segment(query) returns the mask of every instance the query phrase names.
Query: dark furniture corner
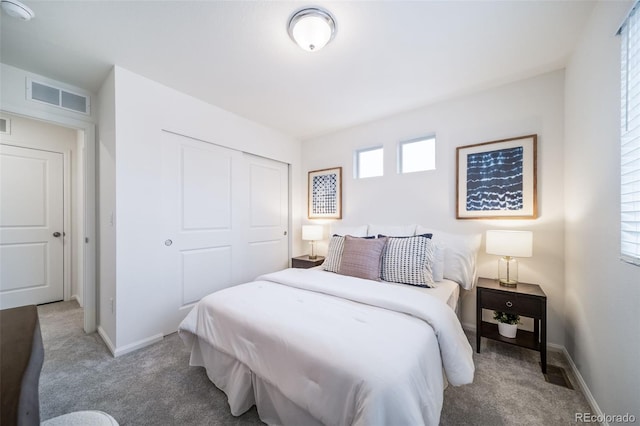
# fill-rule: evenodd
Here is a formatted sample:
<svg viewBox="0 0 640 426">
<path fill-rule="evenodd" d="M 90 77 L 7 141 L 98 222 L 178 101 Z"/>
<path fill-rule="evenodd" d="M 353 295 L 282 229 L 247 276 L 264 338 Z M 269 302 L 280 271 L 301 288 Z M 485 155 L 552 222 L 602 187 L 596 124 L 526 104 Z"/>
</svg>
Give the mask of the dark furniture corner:
<svg viewBox="0 0 640 426">
<path fill-rule="evenodd" d="M 0 310 L 0 387 L 0 397 L 1 401 L 0 412 L 0 425 L 40 425 L 39 402 L 39 380 L 44 358 L 44 351 L 36 305 Z"/>
<path fill-rule="evenodd" d="M 292 258 L 292 268 L 299 268 L 306 269 L 321 265 L 324 261 L 325 257 L 319 256 L 315 259 L 309 259 L 309 255 L 303 255 L 305 256 L 300 256 Z"/>
<path fill-rule="evenodd" d="M 501 286 L 496 279 L 479 278 L 477 285 L 476 322 L 476 352 L 480 353 L 482 337 L 538 351 L 540 352 L 542 372 L 546 375 L 547 369 L 547 337 L 546 308 L 547 296 L 538 284 L 518 283 L 516 287 L 507 287 Z M 534 332 L 518 329 L 516 338 L 507 338 L 500 335 L 496 324 L 482 320 L 482 309 L 506 312 L 534 319 Z"/>
</svg>

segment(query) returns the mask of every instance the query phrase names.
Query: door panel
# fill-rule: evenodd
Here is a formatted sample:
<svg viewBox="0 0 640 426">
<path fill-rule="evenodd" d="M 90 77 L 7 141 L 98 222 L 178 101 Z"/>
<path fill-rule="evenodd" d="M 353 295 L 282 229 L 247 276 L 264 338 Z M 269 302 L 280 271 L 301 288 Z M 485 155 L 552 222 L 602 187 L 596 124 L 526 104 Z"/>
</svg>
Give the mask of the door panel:
<svg viewBox="0 0 640 426">
<path fill-rule="evenodd" d="M 237 202 L 232 195 L 233 179 L 239 173 L 235 166 L 241 157 L 241 153 L 181 135 L 163 132 L 163 196 L 164 248 L 164 266 L 171 291 L 174 310 L 168 314 L 166 332 L 172 332 L 197 301 L 205 295 L 234 284 L 233 257 L 237 224 L 233 214 Z"/>
<path fill-rule="evenodd" d="M 254 279 L 260 274 L 285 268 L 288 264 L 288 165 L 254 156 L 185 136 L 163 132 L 163 177 L 164 265 L 173 303 L 173 312 L 168 315 L 165 332 L 173 332 L 192 306 L 203 297 L 213 292 Z"/>
<path fill-rule="evenodd" d="M 188 306 L 198 301 L 203 297 L 215 291 L 228 287 L 231 280 L 231 271 L 229 267 L 231 264 L 231 247 L 226 246 L 192 250 L 184 250 L 181 252 L 182 258 L 182 292 L 183 296 L 182 301 L 182 306 Z"/>
<path fill-rule="evenodd" d="M 231 157 L 227 155 L 222 155 L 216 150 L 212 150 L 208 147 L 197 147 L 190 144 L 181 146 L 181 186 L 180 190 L 182 197 L 182 230 L 200 230 L 231 229 Z"/>
<path fill-rule="evenodd" d="M 246 280 L 252 280 L 262 274 L 286 268 L 288 263 L 288 164 L 248 154 L 244 154 L 245 165 L 248 169 L 249 212 L 249 220 L 246 245 L 247 254 L 252 261 L 246 267 Z"/>
<path fill-rule="evenodd" d="M 52 152 L 6 145 L 0 145 L 0 309 L 63 300 L 64 293 L 63 280 L 64 243 L 63 214 L 63 154 Z M 53 236 L 55 232 L 61 233 L 58 237 Z"/>
</svg>

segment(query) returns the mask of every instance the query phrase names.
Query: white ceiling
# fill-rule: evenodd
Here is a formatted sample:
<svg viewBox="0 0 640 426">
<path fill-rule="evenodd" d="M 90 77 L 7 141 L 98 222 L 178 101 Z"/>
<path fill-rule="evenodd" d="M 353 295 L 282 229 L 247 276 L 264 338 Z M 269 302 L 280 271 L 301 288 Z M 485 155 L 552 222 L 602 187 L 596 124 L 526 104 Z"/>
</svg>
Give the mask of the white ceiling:
<svg viewBox="0 0 640 426">
<path fill-rule="evenodd" d="M 302 140 L 493 86 L 562 68 L 595 4 L 589 1 L 311 1 L 45 1 L 22 0 L 36 13 L 36 18 L 26 23 L 1 14 L 1 62 L 96 92 L 113 64 L 117 65 Z M 305 6 L 320 6 L 332 12 L 337 22 L 337 37 L 326 47 L 315 54 L 301 50 L 289 38 L 285 27 L 292 13 Z"/>
</svg>

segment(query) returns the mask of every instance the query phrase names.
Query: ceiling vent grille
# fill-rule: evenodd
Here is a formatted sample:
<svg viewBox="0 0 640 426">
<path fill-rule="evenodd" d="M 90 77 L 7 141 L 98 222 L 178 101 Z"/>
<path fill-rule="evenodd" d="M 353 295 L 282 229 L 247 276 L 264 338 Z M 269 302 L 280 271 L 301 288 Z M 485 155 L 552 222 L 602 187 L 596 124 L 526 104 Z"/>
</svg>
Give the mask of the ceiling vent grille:
<svg viewBox="0 0 640 426">
<path fill-rule="evenodd" d="M 27 80 L 27 99 L 34 101 L 43 103 L 65 109 L 86 114 L 90 114 L 90 97 L 87 95 L 75 93 L 53 85 L 30 79 Z"/>
</svg>

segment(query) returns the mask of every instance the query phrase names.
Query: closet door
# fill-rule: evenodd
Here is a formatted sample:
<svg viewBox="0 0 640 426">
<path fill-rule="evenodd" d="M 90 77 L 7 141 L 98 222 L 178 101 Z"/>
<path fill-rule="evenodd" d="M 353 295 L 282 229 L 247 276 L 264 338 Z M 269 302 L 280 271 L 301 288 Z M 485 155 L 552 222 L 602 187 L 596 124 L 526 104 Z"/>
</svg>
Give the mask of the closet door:
<svg viewBox="0 0 640 426">
<path fill-rule="evenodd" d="M 173 307 L 165 327 L 167 333 L 173 332 L 192 306 L 204 296 L 227 287 L 252 280 L 259 274 L 282 269 L 288 265 L 288 165 L 261 158 L 185 136 L 163 132 L 163 209 L 164 235 L 159 243 L 164 245 L 163 268 L 172 295 Z"/>
<path fill-rule="evenodd" d="M 288 164 L 248 154 L 243 154 L 245 177 L 248 181 L 247 193 L 249 201 L 246 234 L 243 252 L 247 260 L 240 272 L 243 281 L 253 280 L 259 275 L 288 267 L 288 198 Z"/>
</svg>

